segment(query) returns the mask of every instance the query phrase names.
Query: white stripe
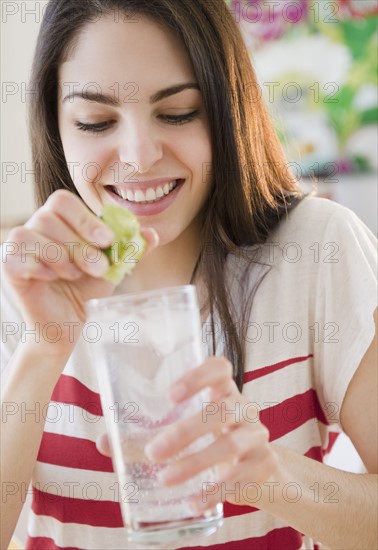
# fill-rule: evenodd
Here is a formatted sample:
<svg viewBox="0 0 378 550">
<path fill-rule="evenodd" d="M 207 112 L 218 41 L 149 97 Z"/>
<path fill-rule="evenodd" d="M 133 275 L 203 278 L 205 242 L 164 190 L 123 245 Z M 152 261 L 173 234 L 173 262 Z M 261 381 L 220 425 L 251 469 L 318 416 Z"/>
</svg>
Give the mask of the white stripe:
<svg viewBox="0 0 378 550">
<path fill-rule="evenodd" d="M 128 549 L 143 548 L 127 541 L 127 536 L 125 528 L 113 528 L 95 527 L 74 523 L 62 523 L 56 519 L 48 516 L 36 515 L 31 511 L 29 518 L 28 532 L 31 537 L 48 537 L 54 540 L 55 544 L 62 547 L 77 547 L 89 550 L 104 550 L 108 548 L 113 550 L 117 548 Z"/>
<path fill-rule="evenodd" d="M 105 422 L 104 417 L 92 414 L 78 406 L 70 404 L 55 402 L 51 402 L 44 415 L 46 419 L 44 431 L 51 433 L 80 438 L 87 439 L 91 441 L 96 442 L 98 436 L 106 432 Z"/>
<path fill-rule="evenodd" d="M 39 490 L 64 497 L 93 500 L 118 501 L 119 487 L 117 475 L 109 472 L 101 472 L 72 468 L 37 462 L 33 474 L 33 484 Z"/>
<path fill-rule="evenodd" d="M 287 527 L 287 525 L 269 514 L 258 510 L 249 515 L 244 514 L 239 516 L 235 516 L 224 519 L 224 524 L 215 534 L 208 538 L 198 537 L 194 543 L 191 539 L 190 544 L 184 543 L 180 546 L 194 546 L 198 545 L 207 546 L 246 539 L 254 537 L 261 537 L 266 535 L 271 531 L 278 528 Z"/>
<path fill-rule="evenodd" d="M 312 539 L 307 536 L 303 536 L 303 543 L 300 549 L 301 550 L 313 550 L 314 548 L 314 543 Z M 322 546 L 319 547 L 322 548 L 325 550 L 327 550 L 326 547 Z"/>
<path fill-rule="evenodd" d="M 252 402 L 256 403 L 260 411 L 266 409 L 282 402 L 298 394 L 302 394 L 313 388 L 312 381 L 310 377 L 310 371 L 308 363 L 312 360 L 308 359 L 302 362 L 292 364 L 254 380 L 244 385 L 243 394 Z"/>
<path fill-rule="evenodd" d="M 99 393 L 99 387 L 93 362 L 90 356 L 87 348 L 87 344 L 84 340 L 83 336 L 80 336 L 72 354 L 69 359 L 64 369 L 63 374 L 74 378 L 78 380 L 90 390 L 96 393 Z"/>
</svg>

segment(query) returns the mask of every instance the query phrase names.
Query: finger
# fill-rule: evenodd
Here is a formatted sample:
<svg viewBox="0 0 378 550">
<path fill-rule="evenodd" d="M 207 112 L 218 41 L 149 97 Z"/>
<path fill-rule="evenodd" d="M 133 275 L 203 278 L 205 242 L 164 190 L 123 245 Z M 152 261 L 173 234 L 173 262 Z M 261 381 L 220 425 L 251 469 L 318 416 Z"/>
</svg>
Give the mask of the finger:
<svg viewBox="0 0 378 550">
<path fill-rule="evenodd" d="M 58 276 L 70 280 L 75 280 L 83 274 L 74 263 L 69 262 L 68 252 L 66 248 L 61 246 L 60 243 L 55 243 L 34 231 L 23 227 L 18 227 L 13 229 L 9 235 L 9 240 L 15 247 L 15 253 L 5 258 L 6 270 L 12 277 L 26 279 L 44 279 L 48 274 L 47 268 Z"/>
<path fill-rule="evenodd" d="M 79 235 L 63 220 L 57 214 L 42 206 L 24 226 L 29 228 L 50 240 L 49 244 L 43 243 L 43 247 L 42 252 L 45 252 L 44 256 L 48 256 L 47 252 L 52 250 L 54 261 L 60 249 L 64 248 L 68 253 L 68 260 L 77 266 L 80 271 L 95 277 L 104 274 L 109 266 L 108 260 L 98 247 L 98 243 L 92 242 L 91 243 L 83 241 Z M 59 243 L 60 247 L 56 244 Z M 54 255 L 54 249 L 56 254 Z"/>
<path fill-rule="evenodd" d="M 44 206 L 45 210 L 53 212 L 58 216 L 67 224 L 71 227 L 75 234 L 79 235 L 84 241 L 93 242 L 97 243 L 101 248 L 105 248 L 111 245 L 114 239 L 114 233 L 101 219 L 91 212 L 80 198 L 71 192 L 61 189 L 50 195 Z"/>
<path fill-rule="evenodd" d="M 61 217 L 50 209 L 44 206 L 37 210 L 24 226 L 43 235 L 48 239 L 62 243 L 68 243 L 74 245 L 83 244 L 85 242 L 71 226 Z"/>
<path fill-rule="evenodd" d="M 46 282 L 50 282 L 59 279 L 59 275 L 41 262 L 37 263 L 34 259 L 29 256 L 26 256 L 25 261 L 21 262 L 19 257 L 13 255 L 6 259 L 4 266 L 4 273 L 13 280 L 28 280 L 32 279 Z"/>
<path fill-rule="evenodd" d="M 93 277 L 102 277 L 109 267 L 109 263 L 107 258 L 101 250 L 97 248 L 96 243 L 83 243 L 77 240 L 61 242 L 55 241 L 36 231 L 24 227 L 19 230 L 17 238 L 20 244 L 21 262 L 30 250 L 37 263 L 41 262 L 64 279 L 74 280 L 83 275 L 84 273 Z M 51 219 L 51 232 L 55 234 L 60 230 L 64 231 L 61 227 L 62 222 L 56 216 Z"/>
<path fill-rule="evenodd" d="M 220 456 L 222 462 L 235 462 L 240 461 L 253 449 L 257 450 L 267 444 L 267 437 L 263 430 L 256 430 L 252 431 L 250 427 L 245 425 L 240 425 L 233 430 L 231 430 L 221 436 L 212 444 L 201 451 L 194 453 L 182 458 L 170 465 L 159 474 L 159 481 L 167 486 L 181 483 L 220 462 Z"/>
<path fill-rule="evenodd" d="M 66 190 L 58 190 L 49 197 L 43 208 L 47 212 L 51 212 L 62 218 L 63 221 L 71 227 L 75 235 L 79 235 L 84 240 L 97 243 L 100 248 L 106 248 L 114 242 L 114 234 L 110 228 L 98 217 L 94 215 L 76 195 Z M 158 245 L 159 241 L 158 235 L 155 229 L 147 227 L 142 227 L 141 231 L 147 243 L 146 254 Z M 31 223 L 35 222 L 32 217 Z"/>
<path fill-rule="evenodd" d="M 231 396 L 219 402 L 204 402 L 202 406 L 202 410 L 194 415 L 174 423 L 157 436 L 146 446 L 145 451 L 151 461 L 159 461 L 164 460 L 178 453 L 187 447 L 197 439 L 207 434 L 212 433 L 215 437 L 219 437 L 223 433 L 227 433 L 229 429 L 238 424 L 245 424 L 251 430 L 258 430 L 262 429 L 267 431 L 258 420 L 258 412 L 254 405 L 247 402 L 243 397 L 241 401 L 237 401 Z M 248 415 L 244 412 L 247 411 Z"/>
<path fill-rule="evenodd" d="M 263 483 L 273 475 L 277 470 L 279 463 L 277 455 L 270 444 L 266 444 L 249 451 L 238 463 L 231 463 L 222 476 L 219 478 L 220 482 L 228 483 L 232 481 L 242 483 L 248 478 L 248 482 L 257 483 Z"/>
<path fill-rule="evenodd" d="M 219 390 L 224 387 L 232 386 L 235 391 L 238 391 L 236 386 L 232 381 L 233 368 L 230 362 L 225 357 L 211 357 L 204 363 L 198 367 L 192 369 L 181 377 L 172 387 L 170 391 L 170 396 L 173 401 L 180 402 L 197 393 L 204 388 L 209 387 Z"/>
<path fill-rule="evenodd" d="M 99 452 L 105 456 L 111 457 L 113 455 L 112 454 L 109 441 L 108 436 L 107 434 L 102 434 L 97 438 L 96 443 L 96 447 Z"/>
<path fill-rule="evenodd" d="M 212 385 L 209 389 L 209 400 L 213 402 L 217 401 L 221 401 L 226 398 L 233 395 L 240 394 L 240 393 L 235 382 L 232 378 L 226 378 L 225 380 L 215 385 Z"/>
</svg>

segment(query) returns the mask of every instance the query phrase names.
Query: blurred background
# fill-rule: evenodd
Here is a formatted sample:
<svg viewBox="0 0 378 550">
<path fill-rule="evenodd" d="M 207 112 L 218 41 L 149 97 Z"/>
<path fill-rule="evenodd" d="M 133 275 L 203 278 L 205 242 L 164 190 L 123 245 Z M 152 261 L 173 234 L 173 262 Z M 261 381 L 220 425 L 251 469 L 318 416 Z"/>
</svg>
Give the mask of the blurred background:
<svg viewBox="0 0 378 550">
<path fill-rule="evenodd" d="M 288 162 L 292 170 L 301 180 L 305 189 L 317 188 L 320 195 L 336 201 L 354 210 L 372 231 L 377 235 L 377 174 L 378 126 L 377 50 L 378 46 L 377 24 L 378 0 L 225 0 L 242 31 L 257 73 L 259 88 L 249 90 L 250 101 L 254 101 L 258 93 L 264 97 L 287 155 Z"/>
<path fill-rule="evenodd" d="M 378 0 L 225 0 L 242 31 L 258 76 L 259 88 L 250 90 L 252 102 L 260 92 L 265 99 L 286 153 L 290 167 L 299 178 L 304 190 L 317 189 L 319 195 L 336 201 L 354 210 L 373 233 L 377 236 L 377 153 L 378 147 L 377 26 Z M 28 85 L 34 47 L 47 0 L 5 1 L 1 1 L 1 70 L 2 88 L 1 111 L 1 163 L 2 171 L 1 194 L 1 234 L 3 239 L 11 226 L 25 222 L 34 210 L 33 193 L 33 175 L 27 129 L 27 102 L 33 92 Z M 347 438 L 342 436 L 337 442 L 329 463 L 351 471 L 362 471 L 362 466 L 357 454 Z M 21 547 L 25 538 L 25 511 L 16 531 Z"/>
</svg>

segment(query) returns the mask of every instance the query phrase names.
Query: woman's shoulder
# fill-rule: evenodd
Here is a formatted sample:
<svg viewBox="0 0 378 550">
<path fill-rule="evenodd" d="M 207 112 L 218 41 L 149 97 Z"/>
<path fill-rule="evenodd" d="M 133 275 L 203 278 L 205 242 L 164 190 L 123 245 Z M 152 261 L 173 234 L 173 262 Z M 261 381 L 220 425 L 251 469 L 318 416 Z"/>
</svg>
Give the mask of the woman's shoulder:
<svg viewBox="0 0 378 550">
<path fill-rule="evenodd" d="M 350 209 L 334 201 L 314 195 L 306 195 L 293 209 L 289 210 L 286 216 L 282 218 L 280 223 L 273 233 L 275 234 L 296 231 L 300 230 L 302 235 L 308 233 L 312 234 L 317 233 L 319 234 L 324 233 L 336 224 L 351 225 L 365 230 L 373 235 L 359 217 Z"/>
<path fill-rule="evenodd" d="M 280 282 L 285 280 L 284 273 L 291 279 L 296 272 L 295 280 L 299 276 L 306 279 L 316 277 L 334 264 L 348 266 L 349 270 L 358 268 L 355 263 L 358 258 L 367 264 L 373 270 L 377 260 L 377 240 L 375 236 L 357 215 L 350 209 L 331 200 L 313 195 L 307 195 L 294 207 L 281 217 L 281 222 L 269 233 L 265 243 L 240 248 L 237 253 L 230 256 L 228 263 L 233 275 L 243 273 L 243 267 L 247 267 L 251 261 L 260 265 L 256 266 L 255 270 L 272 267 L 280 273 Z"/>
<path fill-rule="evenodd" d="M 339 249 L 348 250 L 349 255 L 353 253 L 354 246 L 370 249 L 371 254 L 376 253 L 377 240 L 374 234 L 352 210 L 331 200 L 313 195 L 308 195 L 296 206 L 289 211 L 269 235 L 266 241 L 266 245 L 274 244 L 280 248 L 295 247 L 295 243 L 302 248 L 309 248 L 318 246 L 327 247 L 332 243 Z"/>
</svg>

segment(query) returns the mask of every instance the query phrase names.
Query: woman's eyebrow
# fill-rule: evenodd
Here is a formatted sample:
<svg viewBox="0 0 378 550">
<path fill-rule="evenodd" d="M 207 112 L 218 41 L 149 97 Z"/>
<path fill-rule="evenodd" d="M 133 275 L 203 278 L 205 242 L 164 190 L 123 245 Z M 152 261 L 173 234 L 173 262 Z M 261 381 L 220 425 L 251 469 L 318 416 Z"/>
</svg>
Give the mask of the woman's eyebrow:
<svg viewBox="0 0 378 550">
<path fill-rule="evenodd" d="M 114 95 L 103 94 L 101 93 L 88 90 L 81 90 L 81 91 L 70 93 L 63 98 L 63 103 L 67 101 L 72 102 L 73 98 L 77 97 L 84 100 L 103 104 L 111 106 L 119 106 L 121 103 L 118 98 Z M 187 89 L 195 89 L 199 90 L 199 84 L 190 82 L 171 86 L 157 92 L 150 97 L 150 103 L 153 104 L 165 98 L 183 91 Z M 136 97 L 134 93 L 132 97 Z"/>
<path fill-rule="evenodd" d="M 187 89 L 195 89 L 199 90 L 200 89 L 198 84 L 193 82 L 194 83 L 188 82 L 190 83 L 185 83 L 172 86 L 168 88 L 161 90 L 154 94 L 150 98 L 150 103 L 155 103 L 165 98 L 170 96 L 181 92 Z"/>
</svg>

